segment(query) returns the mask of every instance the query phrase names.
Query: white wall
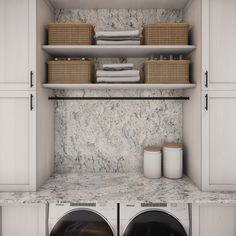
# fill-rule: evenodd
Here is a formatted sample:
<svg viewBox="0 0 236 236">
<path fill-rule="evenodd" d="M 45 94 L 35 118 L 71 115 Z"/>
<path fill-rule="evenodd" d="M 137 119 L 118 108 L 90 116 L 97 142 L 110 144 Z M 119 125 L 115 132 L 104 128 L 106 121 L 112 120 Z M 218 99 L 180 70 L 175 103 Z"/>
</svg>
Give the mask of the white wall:
<svg viewBox="0 0 236 236">
<path fill-rule="evenodd" d="M 37 3 L 37 70 L 36 74 L 37 92 L 37 187 L 41 186 L 50 176 L 53 171 L 54 161 L 54 109 L 54 103 L 48 100 L 48 96 L 52 95 L 52 91 L 42 88 L 42 84 L 46 82 L 47 76 L 47 68 L 46 63 L 50 58 L 42 49 L 42 45 L 47 44 L 47 24 L 52 21 L 54 21 L 54 10 L 46 1 L 38 0 Z"/>
<path fill-rule="evenodd" d="M 197 49 L 193 52 L 190 58 L 192 62 L 192 81 L 197 84 L 196 88 L 185 91 L 185 96 L 190 96 L 190 101 L 186 101 L 184 104 L 184 112 L 183 121 L 184 127 L 183 133 L 184 137 L 183 137 L 185 148 L 185 163 L 184 161 L 186 175 L 187 174 L 197 186 L 201 188 L 202 165 L 201 156 L 202 158 L 201 149 L 201 113 L 202 109 L 201 102 L 201 81 L 202 77 L 201 72 L 202 71 L 201 64 L 201 58 L 202 54 L 201 49 L 202 34 L 201 29 L 201 0 L 192 0 L 189 4 L 184 11 L 184 21 L 189 23 L 192 27 L 191 38 L 191 44 L 196 45 Z"/>
</svg>

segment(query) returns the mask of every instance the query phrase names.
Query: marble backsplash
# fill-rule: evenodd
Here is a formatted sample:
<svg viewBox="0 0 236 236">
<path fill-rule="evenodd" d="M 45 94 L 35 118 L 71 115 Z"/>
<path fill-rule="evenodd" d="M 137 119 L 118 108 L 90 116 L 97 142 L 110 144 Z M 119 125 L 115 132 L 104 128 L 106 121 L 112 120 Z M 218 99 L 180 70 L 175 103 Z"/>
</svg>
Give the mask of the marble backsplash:
<svg viewBox="0 0 236 236">
<path fill-rule="evenodd" d="M 182 142 L 182 113 L 183 109 L 181 101 L 144 100 L 128 101 L 80 101 L 58 101 L 55 103 L 56 109 L 55 157 L 55 171 L 60 173 L 71 172 L 83 173 L 86 172 L 117 172 L 140 171 L 142 167 L 142 163 L 143 147 L 150 145 L 161 145 L 165 142 Z M 130 29 L 142 29 L 143 23 L 168 22 L 182 22 L 182 10 L 176 10 L 150 9 L 144 10 L 124 9 L 120 10 L 112 9 L 76 10 L 64 9 L 55 11 L 56 21 L 61 22 L 85 22 L 95 25 L 95 30 Z M 80 90 L 78 91 L 55 91 L 55 95 L 75 96 L 181 96 L 183 92 L 170 90 L 166 91 L 150 90 L 141 91 L 137 90 L 133 91 L 127 90 Z M 94 58 L 96 67 L 100 68 L 103 63 L 129 62 L 134 64 L 136 69 L 140 70 L 142 75 L 142 65 L 145 58 Z"/>
<path fill-rule="evenodd" d="M 95 26 L 95 30 L 120 30 L 137 29 L 142 30 L 143 24 L 165 22 L 182 22 L 183 14 L 182 10 L 177 10 L 155 9 L 80 9 L 76 10 L 68 9 L 60 9 L 55 11 L 55 18 L 57 22 L 76 22 L 89 23 Z"/>
</svg>

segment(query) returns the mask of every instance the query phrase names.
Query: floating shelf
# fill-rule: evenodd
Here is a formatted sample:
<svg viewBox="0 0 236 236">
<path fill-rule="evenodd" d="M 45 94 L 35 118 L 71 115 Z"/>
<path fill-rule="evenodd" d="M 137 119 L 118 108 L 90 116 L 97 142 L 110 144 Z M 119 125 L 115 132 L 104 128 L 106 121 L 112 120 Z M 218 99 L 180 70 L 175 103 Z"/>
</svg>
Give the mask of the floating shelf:
<svg viewBox="0 0 236 236">
<path fill-rule="evenodd" d="M 102 90 L 109 89 L 137 89 L 141 90 L 150 89 L 158 89 L 162 90 L 177 89 L 188 89 L 193 88 L 197 85 L 193 84 L 112 84 L 101 83 L 97 84 L 43 84 L 43 87 L 46 88 L 52 89 L 67 90 L 86 89 Z"/>
<path fill-rule="evenodd" d="M 197 48 L 191 45 L 163 45 L 158 46 L 154 45 L 140 45 L 136 46 L 132 45 L 128 46 L 101 46 L 95 45 L 83 46 L 79 45 L 73 46 L 65 45 L 67 46 L 56 46 L 46 45 L 41 48 L 49 54 L 55 57 L 149 57 L 154 55 L 163 54 L 161 55 L 170 54 L 174 55 L 177 54 L 181 54 L 185 55 L 189 54 Z"/>
<path fill-rule="evenodd" d="M 167 9 L 181 9 L 185 7 L 189 1 L 190 0 L 128 0 L 130 1 L 124 0 L 94 0 L 90 1 L 86 0 L 49 0 L 55 9 L 56 8 L 76 9 L 80 9 L 109 8 L 116 8 L 121 9 L 126 8 L 141 9 L 139 8 L 150 9 L 158 8 Z"/>
</svg>

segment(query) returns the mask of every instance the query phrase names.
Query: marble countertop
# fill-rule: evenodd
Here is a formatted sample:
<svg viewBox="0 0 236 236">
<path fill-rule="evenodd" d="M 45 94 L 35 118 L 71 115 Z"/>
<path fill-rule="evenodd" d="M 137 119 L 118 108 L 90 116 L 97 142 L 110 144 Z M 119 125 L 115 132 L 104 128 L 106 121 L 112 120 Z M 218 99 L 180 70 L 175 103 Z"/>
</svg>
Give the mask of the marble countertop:
<svg viewBox="0 0 236 236">
<path fill-rule="evenodd" d="M 0 192 L 0 204 L 21 203 L 42 203 L 91 202 L 123 202 L 127 203 L 132 202 L 157 202 L 180 203 L 236 203 L 236 192 L 218 192 L 201 192 L 191 181 L 187 176 L 179 180 L 171 180 L 164 178 L 153 180 L 148 179 L 137 173 L 128 173 L 124 174 L 118 173 L 110 173 L 96 174 L 85 174 L 81 175 L 77 174 L 55 174 L 36 192 Z"/>
</svg>

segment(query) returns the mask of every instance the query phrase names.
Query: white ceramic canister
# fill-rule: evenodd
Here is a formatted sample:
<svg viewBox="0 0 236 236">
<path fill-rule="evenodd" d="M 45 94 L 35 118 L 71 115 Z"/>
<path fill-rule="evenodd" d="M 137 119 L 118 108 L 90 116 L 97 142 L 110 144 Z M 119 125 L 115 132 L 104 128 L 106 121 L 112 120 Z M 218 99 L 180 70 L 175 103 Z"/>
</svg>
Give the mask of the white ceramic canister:
<svg viewBox="0 0 236 236">
<path fill-rule="evenodd" d="M 177 179 L 182 178 L 183 174 L 183 151 L 182 144 L 170 143 L 168 144 L 164 144 L 163 149 L 163 173 L 166 178 L 175 179 Z"/>
<path fill-rule="evenodd" d="M 159 147 L 146 147 L 144 150 L 144 162 L 143 160 L 144 168 L 144 175 L 145 177 L 154 179 L 155 178 L 160 178 L 162 174 L 162 165 L 161 148 Z"/>
</svg>

